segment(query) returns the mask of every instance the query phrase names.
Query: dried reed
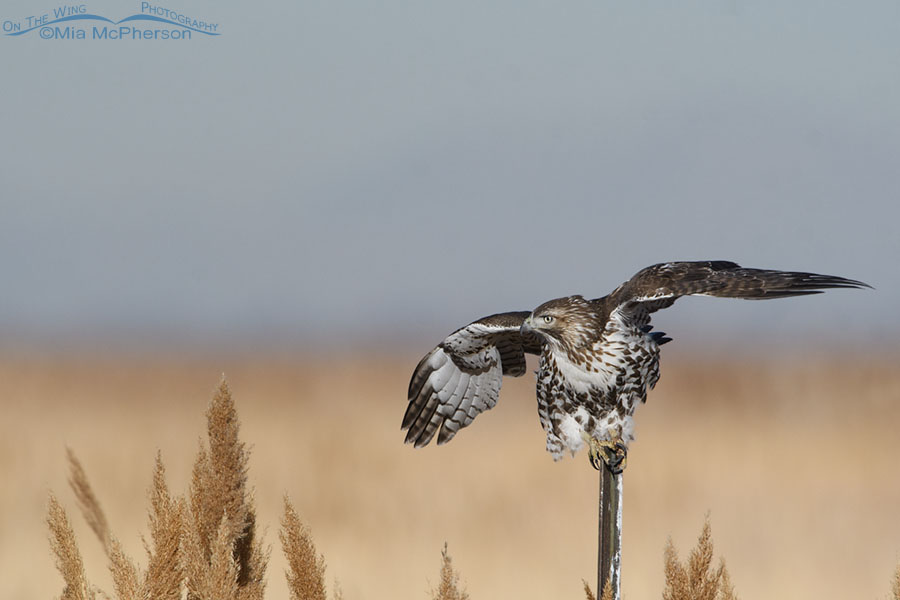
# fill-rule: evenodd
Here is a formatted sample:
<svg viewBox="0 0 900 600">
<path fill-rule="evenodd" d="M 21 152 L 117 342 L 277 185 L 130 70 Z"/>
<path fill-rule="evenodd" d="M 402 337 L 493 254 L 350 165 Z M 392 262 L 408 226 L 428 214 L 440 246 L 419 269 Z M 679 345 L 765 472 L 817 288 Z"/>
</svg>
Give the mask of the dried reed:
<svg viewBox="0 0 900 600">
<path fill-rule="evenodd" d="M 613 588 L 611 582 L 607 582 L 604 588 L 601 596 L 601 600 L 613 600 Z"/>
<path fill-rule="evenodd" d="M 900 600 L 900 563 L 895 571 L 892 584 L 892 588 L 893 600 Z"/>
<path fill-rule="evenodd" d="M 105 551 L 109 556 L 111 539 L 108 523 L 97 498 L 93 492 L 83 468 L 72 450 L 67 447 L 66 449 L 70 470 L 69 484 L 75 494 L 78 504 L 87 523 L 97 536 Z"/>
<path fill-rule="evenodd" d="M 664 554 L 666 585 L 663 595 L 663 600 L 737 600 L 723 559 L 720 559 L 718 568 L 713 569 L 713 546 L 710 526 L 707 518 L 698 540 L 697 545 L 691 552 L 686 565 L 679 561 L 676 550 L 670 539 L 667 543 Z"/>
<path fill-rule="evenodd" d="M 459 584 L 459 573 L 454 570 L 452 564 L 452 559 L 448 552 L 447 544 L 445 542 L 442 552 L 442 564 L 440 574 L 440 583 L 437 590 L 432 590 L 432 600 L 468 600 L 469 596 L 465 589 L 460 589 Z"/>
<path fill-rule="evenodd" d="M 255 534 L 255 514 L 251 495 L 247 488 L 248 453 L 239 438 L 239 423 L 230 392 L 223 379 L 207 410 L 209 449 L 201 445 L 194 467 L 189 501 L 171 496 L 165 481 L 165 470 L 161 457 L 157 454 L 150 494 L 149 527 L 150 539 L 144 541 L 149 563 L 145 572 L 141 570 L 112 535 L 103 511 L 76 456 L 69 449 L 70 483 L 87 522 L 100 541 L 108 557 L 116 597 L 120 600 L 181 600 L 184 587 L 190 600 L 262 600 L 265 584 L 264 577 L 269 554 Z M 51 496 L 47 522 L 51 533 L 51 546 L 65 583 L 63 600 L 93 599 L 96 593 L 86 581 L 81 557 L 65 513 L 55 497 Z"/>
<path fill-rule="evenodd" d="M 70 470 L 69 482 L 78 502 L 79 507 L 85 519 L 100 542 L 109 560 L 109 569 L 113 580 L 116 596 L 119 600 L 139 600 L 142 592 L 139 569 L 135 563 L 126 554 L 119 541 L 112 536 L 107 520 L 97 497 L 93 491 L 82 465 L 72 450 L 67 447 L 67 454 Z"/>
<path fill-rule="evenodd" d="M 182 534 L 183 567 L 190 599 L 216 598 L 243 600 L 262 600 L 265 584 L 264 576 L 269 554 L 255 535 L 255 513 L 247 483 L 249 454 L 239 438 L 239 421 L 227 382 L 223 378 L 207 410 L 208 449 L 201 445 L 194 464 L 189 494 L 190 510 L 186 511 Z"/>
<path fill-rule="evenodd" d="M 109 567 L 113 580 L 116 597 L 120 600 L 137 600 L 142 597 L 139 569 L 135 562 L 128 557 L 118 540 L 112 539 L 107 554 L 110 561 Z"/>
<path fill-rule="evenodd" d="M 82 558 L 77 546 L 75 536 L 64 510 L 52 494 L 49 500 L 47 523 L 50 530 L 50 543 L 52 551 L 55 555 L 57 567 L 63 577 L 65 585 L 60 600 L 95 600 L 96 592 L 89 584 L 85 575 Z"/>
<path fill-rule="evenodd" d="M 257 536 L 253 497 L 247 486 L 248 452 L 239 438 L 239 422 L 229 388 L 223 379 L 207 410 L 208 446 L 201 443 L 194 466 L 188 498 L 172 496 L 167 486 L 161 454 L 157 453 L 149 495 L 148 527 L 150 539 L 143 542 L 148 556 L 146 570 L 142 570 L 127 554 L 112 533 L 100 504 L 75 453 L 67 449 L 71 485 L 85 519 L 107 552 L 116 597 L 120 600 L 181 600 L 186 589 L 188 600 L 262 600 L 269 553 Z M 680 561 L 671 539 L 666 545 L 664 557 L 666 582 L 663 600 L 737 600 L 723 559 L 715 567 L 710 525 L 707 518 L 697 543 L 684 564 Z M 292 600 L 327 600 L 324 557 L 318 554 L 308 528 L 302 522 L 286 495 L 279 537 L 290 567 L 286 575 Z M 61 600 L 94 600 L 104 594 L 89 584 L 70 521 L 55 496 L 50 494 L 47 519 L 51 549 L 64 582 Z M 469 600 L 444 544 L 439 586 L 431 591 L 432 600 Z M 900 600 L 900 564 L 892 579 L 892 599 Z M 612 600 L 612 588 L 606 585 L 600 600 Z M 585 581 L 584 590 L 587 600 L 597 599 Z M 335 584 L 334 599 L 341 599 L 340 588 Z"/>
<path fill-rule="evenodd" d="M 284 554 L 288 561 L 289 569 L 286 574 L 291 600 L 326 600 L 326 590 L 324 580 L 326 567 L 324 557 L 317 554 L 316 549 L 308 529 L 301 521 L 289 499 L 286 495 L 284 501 L 284 512 L 281 522 L 281 529 L 279 534 Z"/>
<path fill-rule="evenodd" d="M 173 498 L 170 494 L 165 479 L 165 468 L 159 451 L 156 458 L 150 497 L 151 506 L 149 514 L 150 546 L 145 542 L 148 559 L 148 566 L 143 585 L 143 596 L 157 600 L 180 600 L 182 593 L 182 582 L 184 578 L 180 546 L 187 508 L 184 500 Z"/>
<path fill-rule="evenodd" d="M 612 582 L 607 580 L 603 589 L 600 600 L 614 600 Z M 596 600 L 596 597 L 590 587 L 590 586 L 586 580 L 582 580 L 583 582 L 585 595 L 587 600 Z"/>
</svg>

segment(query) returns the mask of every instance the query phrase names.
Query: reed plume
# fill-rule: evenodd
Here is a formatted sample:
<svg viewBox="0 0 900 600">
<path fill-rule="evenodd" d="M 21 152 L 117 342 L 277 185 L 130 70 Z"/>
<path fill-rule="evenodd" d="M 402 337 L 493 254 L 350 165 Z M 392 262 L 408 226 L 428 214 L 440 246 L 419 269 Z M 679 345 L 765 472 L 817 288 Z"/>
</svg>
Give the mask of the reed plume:
<svg viewBox="0 0 900 600">
<path fill-rule="evenodd" d="M 105 514 L 80 462 L 72 449 L 66 448 L 67 458 L 70 470 L 69 483 L 85 520 L 100 542 L 109 560 L 109 568 L 118 600 L 137 600 L 142 597 L 141 577 L 138 566 L 125 552 L 120 543 L 111 533 Z"/>
<path fill-rule="evenodd" d="M 71 448 L 66 447 L 66 451 L 70 469 L 69 483 L 76 497 L 80 509 L 87 523 L 97 536 L 103 546 L 105 552 L 109 555 L 111 539 L 109 526 L 104 513 L 97 498 L 92 489 L 82 466 Z"/>
<path fill-rule="evenodd" d="M 142 591 L 141 577 L 138 566 L 125 552 L 118 540 L 112 539 L 107 550 L 107 555 L 109 559 L 109 568 L 113 581 L 117 600 L 139 600 L 143 598 Z"/>
<path fill-rule="evenodd" d="M 82 558 L 78 549 L 74 533 L 64 509 L 60 505 L 55 496 L 50 494 L 47 522 L 50 532 L 50 543 L 52 552 L 55 556 L 57 568 L 63 577 L 65 585 L 60 600 L 95 600 L 96 592 L 89 584 L 86 578 Z"/>
<path fill-rule="evenodd" d="M 150 508 L 148 522 L 150 534 L 150 543 L 144 542 L 148 557 L 148 564 L 143 587 L 143 596 L 158 600 L 181 600 L 184 575 L 180 551 L 181 533 L 184 526 L 186 507 L 184 500 L 171 497 L 165 478 L 165 468 L 162 460 L 161 453 L 157 452 L 150 495 Z"/>
<path fill-rule="evenodd" d="M 892 584 L 892 590 L 893 600 L 900 600 L 900 563 L 895 571 Z"/>
<path fill-rule="evenodd" d="M 442 564 L 440 572 L 440 583 L 437 590 L 432 590 L 432 600 L 469 600 L 468 594 L 464 589 L 459 589 L 459 573 L 454 570 L 452 564 L 452 559 L 448 552 L 447 544 L 445 543 L 441 553 L 442 555 Z"/>
<path fill-rule="evenodd" d="M 710 524 L 707 518 L 698 540 L 697 546 L 691 551 L 686 565 L 681 563 L 671 539 L 667 543 L 664 554 L 666 585 L 663 595 L 663 600 L 737 600 L 723 559 L 720 559 L 718 567 L 713 569 L 713 547 Z"/>
<path fill-rule="evenodd" d="M 604 587 L 603 591 L 601 595 L 601 600 L 613 600 L 613 590 L 611 581 L 607 581 Z M 596 597 L 590 587 L 590 586 L 586 580 L 583 580 L 584 590 L 586 596 L 586 600 L 596 600 Z"/>
<path fill-rule="evenodd" d="M 85 519 L 100 541 L 108 558 L 116 599 L 121 600 L 181 600 L 185 587 L 190 600 L 262 600 L 269 553 L 256 535 L 256 521 L 252 495 L 247 488 L 248 453 L 238 436 L 239 423 L 228 386 L 223 379 L 207 410 L 208 432 L 208 450 L 202 443 L 194 467 L 189 500 L 171 495 L 165 480 L 165 466 L 158 452 L 149 493 L 150 507 L 148 513 L 149 539 L 143 540 L 148 559 L 146 571 L 126 554 L 120 542 L 113 536 L 101 506 L 75 453 L 67 449 L 70 471 L 70 483 Z M 65 583 L 62 600 L 92 600 L 97 592 L 86 582 L 82 559 L 66 515 L 55 497 L 51 495 L 47 522 L 50 528 L 52 548 Z"/>
<path fill-rule="evenodd" d="M 247 488 L 247 475 L 249 454 L 239 438 L 239 421 L 227 382 L 223 378 L 207 410 L 208 449 L 201 444 L 193 469 L 189 495 L 190 507 L 183 525 L 183 534 L 185 554 L 183 564 L 190 598 L 234 598 L 238 600 L 257 600 L 263 597 L 265 582 L 264 578 L 269 552 L 255 535 L 255 514 L 250 493 Z M 227 580 L 233 574 L 235 586 L 233 590 Z M 223 552 L 230 551 L 230 563 L 224 559 Z M 212 597 L 205 594 L 212 590 L 217 591 Z"/>
<path fill-rule="evenodd" d="M 291 600 L 326 600 L 326 589 L 324 581 L 326 567 L 324 557 L 318 554 L 308 528 L 301 521 L 287 495 L 284 496 L 284 510 L 279 534 L 284 554 L 288 561 L 288 570 L 286 574 Z"/>
</svg>

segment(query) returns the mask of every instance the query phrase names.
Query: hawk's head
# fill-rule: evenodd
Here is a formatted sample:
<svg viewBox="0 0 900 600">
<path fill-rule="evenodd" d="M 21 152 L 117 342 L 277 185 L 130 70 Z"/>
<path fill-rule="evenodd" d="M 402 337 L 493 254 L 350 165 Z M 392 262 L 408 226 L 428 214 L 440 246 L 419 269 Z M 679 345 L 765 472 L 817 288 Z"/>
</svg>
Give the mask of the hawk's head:
<svg viewBox="0 0 900 600">
<path fill-rule="evenodd" d="M 581 296 L 577 295 L 548 301 L 537 308 L 526 318 L 522 326 L 523 332 L 532 332 L 542 337 L 549 343 L 566 348 L 577 348 L 591 343 L 600 331 L 595 323 L 597 316 L 590 303 Z"/>
</svg>

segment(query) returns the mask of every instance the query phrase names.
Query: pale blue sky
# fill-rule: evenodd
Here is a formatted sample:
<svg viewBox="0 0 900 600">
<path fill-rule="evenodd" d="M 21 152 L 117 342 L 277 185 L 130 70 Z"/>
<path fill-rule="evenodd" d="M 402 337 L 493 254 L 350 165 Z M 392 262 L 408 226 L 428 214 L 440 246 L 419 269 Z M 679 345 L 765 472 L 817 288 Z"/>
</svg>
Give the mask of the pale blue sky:
<svg viewBox="0 0 900 600">
<path fill-rule="evenodd" d="M 336 330 L 342 342 L 427 343 L 472 319 L 497 311 L 530 309 L 548 298 L 575 293 L 601 296 L 644 265 L 672 259 L 729 259 L 751 266 L 818 271 L 866 280 L 877 292 L 845 292 L 766 304 L 686 299 L 656 319 L 678 339 L 780 332 L 779 341 L 802 335 L 890 343 L 900 331 L 900 286 L 896 265 L 900 252 L 900 4 L 885 2 L 511 2 L 263 2 L 242 4 L 181 0 L 156 3 L 219 24 L 222 36 L 177 42 L 41 40 L 37 34 L 0 38 L 0 274 L 0 347 L 100 338 L 206 344 L 222 340 L 303 345 Z M 88 11 L 116 20 L 140 11 L 140 2 L 88 1 Z M 0 10 L 0 20 L 18 19 L 58 5 L 34 0 L 9 0 Z"/>
</svg>

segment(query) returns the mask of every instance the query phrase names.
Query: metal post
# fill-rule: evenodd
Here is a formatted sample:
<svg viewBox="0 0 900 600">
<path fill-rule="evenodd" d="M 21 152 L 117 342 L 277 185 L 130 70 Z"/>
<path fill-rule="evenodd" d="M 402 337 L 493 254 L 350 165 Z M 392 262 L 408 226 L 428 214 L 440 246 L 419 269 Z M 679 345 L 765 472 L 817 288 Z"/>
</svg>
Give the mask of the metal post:
<svg viewBox="0 0 900 600">
<path fill-rule="evenodd" d="M 611 584 L 613 600 L 620 600 L 621 596 L 621 541 L 622 519 L 622 473 L 615 475 L 606 468 L 601 468 L 600 473 L 598 562 L 598 576 L 597 599 L 601 599 L 607 580 Z"/>
</svg>

